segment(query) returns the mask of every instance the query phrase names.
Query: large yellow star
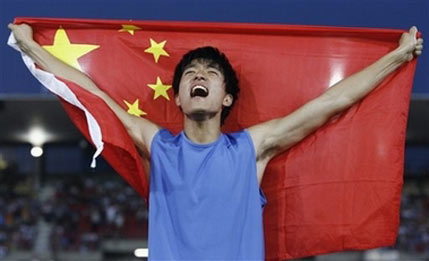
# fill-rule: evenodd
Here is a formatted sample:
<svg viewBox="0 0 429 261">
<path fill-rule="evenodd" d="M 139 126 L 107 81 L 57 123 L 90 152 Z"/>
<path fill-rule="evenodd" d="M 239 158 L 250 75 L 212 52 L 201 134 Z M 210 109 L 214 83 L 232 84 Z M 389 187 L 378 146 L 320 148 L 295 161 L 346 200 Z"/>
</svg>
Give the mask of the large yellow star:
<svg viewBox="0 0 429 261">
<path fill-rule="evenodd" d="M 151 37 L 150 40 L 151 47 L 147 48 L 144 52 L 153 54 L 156 64 L 158 61 L 160 56 L 169 56 L 169 55 L 164 49 L 164 47 L 167 41 L 166 40 L 159 43 L 155 42 Z"/>
<path fill-rule="evenodd" d="M 119 32 L 127 32 L 131 34 L 132 35 L 134 35 L 134 31 L 136 30 L 140 30 L 142 28 L 132 25 L 122 25 L 122 29 L 119 30 Z"/>
<path fill-rule="evenodd" d="M 79 44 L 71 44 L 65 30 L 63 28 L 59 28 L 56 32 L 54 37 L 54 41 L 53 45 L 46 45 L 42 47 L 54 56 L 69 65 L 81 71 L 83 71 L 78 62 L 78 58 L 86 54 L 99 47 L 99 45 Z"/>
<path fill-rule="evenodd" d="M 132 115 L 134 115 L 138 117 L 148 114 L 144 112 L 145 111 L 140 110 L 139 105 L 139 99 L 136 99 L 133 104 L 131 104 L 125 100 L 123 100 L 125 104 L 126 104 L 128 108 L 127 112 Z"/>
<path fill-rule="evenodd" d="M 161 80 L 160 77 L 157 77 L 157 79 L 156 84 L 147 84 L 148 86 L 154 90 L 155 90 L 154 96 L 154 100 L 161 96 L 165 97 L 167 100 L 171 100 L 170 99 L 166 91 L 172 87 L 171 85 L 164 85 Z"/>
</svg>

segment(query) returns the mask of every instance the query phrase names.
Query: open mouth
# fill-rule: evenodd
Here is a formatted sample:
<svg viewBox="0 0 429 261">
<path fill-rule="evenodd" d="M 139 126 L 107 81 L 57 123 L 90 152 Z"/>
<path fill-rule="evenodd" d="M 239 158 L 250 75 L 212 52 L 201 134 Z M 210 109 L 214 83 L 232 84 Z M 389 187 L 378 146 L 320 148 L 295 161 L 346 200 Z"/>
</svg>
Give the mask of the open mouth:
<svg viewBox="0 0 429 261">
<path fill-rule="evenodd" d="M 199 85 L 195 85 L 191 90 L 190 96 L 193 98 L 194 97 L 207 97 L 209 93 L 208 94 L 208 89 L 206 87 Z"/>
</svg>

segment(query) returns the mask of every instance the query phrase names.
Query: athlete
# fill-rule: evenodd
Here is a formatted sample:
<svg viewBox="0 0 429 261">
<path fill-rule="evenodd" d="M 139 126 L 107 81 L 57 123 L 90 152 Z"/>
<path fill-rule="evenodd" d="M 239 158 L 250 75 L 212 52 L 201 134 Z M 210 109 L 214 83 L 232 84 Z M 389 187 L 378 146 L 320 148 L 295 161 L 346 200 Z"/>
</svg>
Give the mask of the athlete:
<svg viewBox="0 0 429 261">
<path fill-rule="evenodd" d="M 85 74 L 65 64 L 48 53 L 33 40 L 31 27 L 25 24 L 19 25 L 8 24 L 20 48 L 45 70 L 77 84 L 104 100 L 122 122 L 140 152 L 150 180 L 149 213 L 149 258 L 153 260 L 170 260 L 175 259 L 198 260 L 204 259 L 217 260 L 264 260 L 262 212 L 265 199 L 259 188 L 267 164 L 275 156 L 287 150 L 313 132 L 338 113 L 348 108 L 366 96 L 385 78 L 399 67 L 422 53 L 423 39 L 416 39 L 417 28 L 413 27 L 400 38 L 398 47 L 369 66 L 337 83 L 322 94 L 288 115 L 252 126 L 240 132 L 225 134 L 221 132 L 221 126 L 237 98 L 238 90 L 238 80 L 227 58 L 214 47 L 203 47 L 188 52 L 176 67 L 173 85 L 176 103 L 183 112 L 184 130 L 176 136 L 149 120 L 130 115 L 100 88 Z"/>
</svg>

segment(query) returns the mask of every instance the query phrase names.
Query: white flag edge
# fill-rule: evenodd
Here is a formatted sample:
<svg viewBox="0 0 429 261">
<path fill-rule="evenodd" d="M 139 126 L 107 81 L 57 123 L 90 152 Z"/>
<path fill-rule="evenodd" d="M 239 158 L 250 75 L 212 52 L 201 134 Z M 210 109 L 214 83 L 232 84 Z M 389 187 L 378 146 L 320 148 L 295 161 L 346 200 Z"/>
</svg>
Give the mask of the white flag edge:
<svg viewBox="0 0 429 261">
<path fill-rule="evenodd" d="M 7 44 L 16 50 L 21 53 L 21 56 L 25 64 L 34 77 L 45 87 L 53 93 L 73 105 L 84 111 L 86 118 L 88 126 L 90 137 L 92 141 L 96 147 L 96 151 L 93 156 L 91 164 L 91 168 L 95 168 L 96 164 L 96 159 L 101 153 L 104 147 L 104 144 L 102 140 L 102 134 L 101 129 L 97 121 L 93 116 L 77 98 L 76 96 L 69 88 L 65 83 L 59 80 L 51 73 L 44 71 L 40 69 L 36 68 L 35 63 L 31 58 L 20 49 L 14 36 L 12 32 L 8 39 Z"/>
</svg>

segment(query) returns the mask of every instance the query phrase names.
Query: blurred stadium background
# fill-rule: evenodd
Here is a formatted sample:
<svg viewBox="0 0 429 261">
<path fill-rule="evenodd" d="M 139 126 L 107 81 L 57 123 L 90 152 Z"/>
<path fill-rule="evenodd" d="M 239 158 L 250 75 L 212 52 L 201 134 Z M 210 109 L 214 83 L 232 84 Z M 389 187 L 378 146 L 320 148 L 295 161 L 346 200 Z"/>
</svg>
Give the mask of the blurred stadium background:
<svg viewBox="0 0 429 261">
<path fill-rule="evenodd" d="M 0 132 L 0 260 L 142 260 L 146 258 L 135 256 L 135 249 L 147 247 L 147 215 L 146 204 L 102 159 L 95 170 L 89 168 L 93 150 L 70 122 L 56 98 L 45 90 L 28 72 L 17 53 L 6 45 L 8 34 L 7 24 L 17 16 L 38 17 L 57 17 L 156 20 L 207 21 L 269 23 L 395 28 L 406 29 L 415 24 L 424 35 L 429 31 L 429 0 L 315 0 L 259 1 L 253 0 L 221 1 L 209 1 L 187 0 L 182 1 L 102 0 L 0 0 Z M 396 245 L 392 247 L 358 252 L 346 252 L 309 258 L 305 260 L 429 260 L 429 101 L 428 54 L 424 54 L 420 59 L 414 83 L 407 134 L 405 172 L 401 211 L 401 224 Z M 30 152 L 34 145 L 43 145 L 43 155 L 35 158 Z"/>
</svg>

